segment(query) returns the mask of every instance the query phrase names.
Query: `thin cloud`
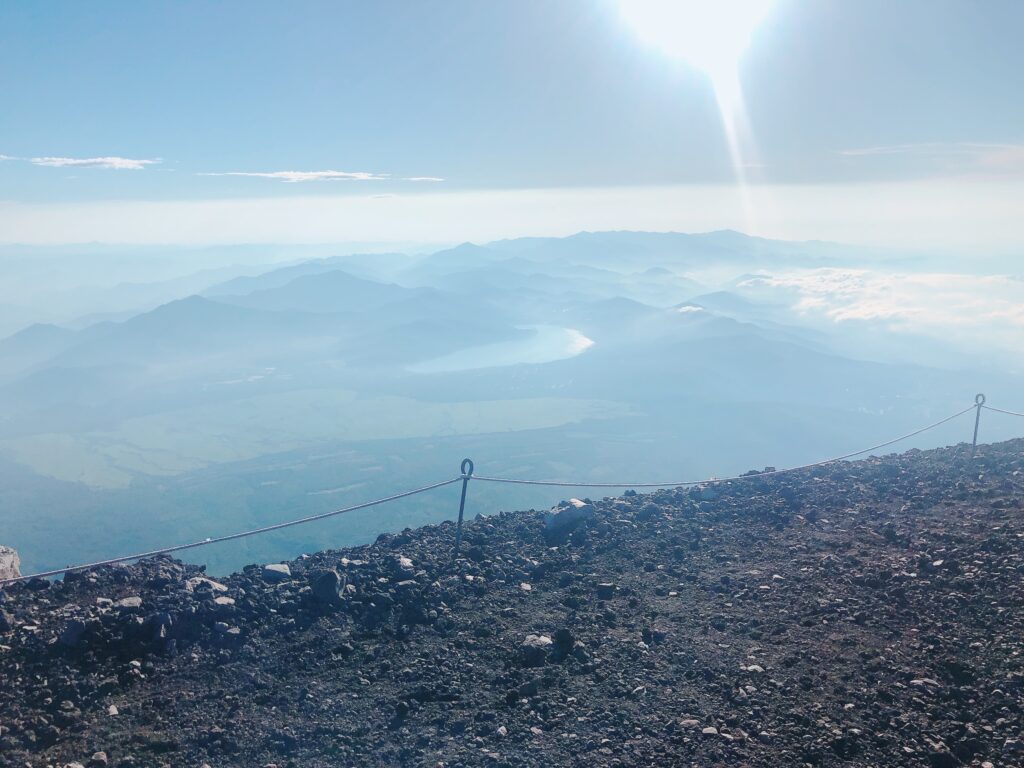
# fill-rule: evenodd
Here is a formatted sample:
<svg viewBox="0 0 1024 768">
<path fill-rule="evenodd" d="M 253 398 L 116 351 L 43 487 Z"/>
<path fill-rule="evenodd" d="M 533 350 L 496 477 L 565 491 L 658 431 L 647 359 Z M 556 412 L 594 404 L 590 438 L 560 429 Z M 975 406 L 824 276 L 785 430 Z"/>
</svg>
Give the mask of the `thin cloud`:
<svg viewBox="0 0 1024 768">
<path fill-rule="evenodd" d="M 386 180 L 390 178 L 389 174 L 379 174 L 367 172 L 347 172 L 331 170 L 324 170 L 320 171 L 286 171 L 264 172 L 209 172 L 196 174 L 203 176 L 228 176 L 264 178 L 280 180 L 287 183 L 295 183 L 317 181 L 353 181 Z"/>
<path fill-rule="evenodd" d="M 115 156 L 111 156 L 87 158 L 78 158 L 47 156 L 45 157 L 32 157 L 27 160 L 35 165 L 62 168 L 68 167 L 97 168 L 120 170 L 142 170 L 147 166 L 161 163 L 161 159 L 138 159 Z"/>
<path fill-rule="evenodd" d="M 844 157 L 859 158 L 906 157 L 934 164 L 944 169 L 1000 175 L 1013 174 L 1024 174 L 1024 144 L 1014 143 L 954 142 L 925 142 L 919 143 L 875 146 L 840 150 L 838 154 Z"/>
<path fill-rule="evenodd" d="M 407 177 L 403 180 L 413 182 L 442 182 L 446 180 L 440 177 L 424 176 L 416 176 L 414 177 Z"/>
</svg>

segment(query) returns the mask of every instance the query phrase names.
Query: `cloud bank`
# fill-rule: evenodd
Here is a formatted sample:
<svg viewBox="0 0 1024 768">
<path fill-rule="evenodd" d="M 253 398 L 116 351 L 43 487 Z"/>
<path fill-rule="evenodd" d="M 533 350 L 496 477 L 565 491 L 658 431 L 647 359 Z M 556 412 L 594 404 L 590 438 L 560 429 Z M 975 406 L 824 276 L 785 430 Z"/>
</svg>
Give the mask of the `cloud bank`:
<svg viewBox="0 0 1024 768">
<path fill-rule="evenodd" d="M 1020 339 L 1024 338 L 1024 279 L 1010 276 L 931 272 L 906 273 L 858 269 L 822 268 L 753 277 L 738 284 L 741 291 L 776 294 L 786 297 L 792 310 L 806 317 L 817 317 L 841 324 L 877 325 L 889 331 L 917 334 L 941 340 L 954 340 L 977 347 L 1001 349 L 1015 359 L 1021 359 Z"/>
</svg>

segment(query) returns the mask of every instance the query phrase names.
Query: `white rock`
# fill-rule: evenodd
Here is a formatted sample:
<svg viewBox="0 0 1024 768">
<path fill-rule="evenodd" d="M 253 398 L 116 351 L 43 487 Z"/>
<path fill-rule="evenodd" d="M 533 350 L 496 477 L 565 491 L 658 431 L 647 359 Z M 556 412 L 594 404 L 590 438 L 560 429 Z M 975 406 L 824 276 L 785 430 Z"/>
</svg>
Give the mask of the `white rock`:
<svg viewBox="0 0 1024 768">
<path fill-rule="evenodd" d="M 21 577 L 20 566 L 20 559 L 17 551 L 12 548 L 5 546 L 0 546 L 0 580 L 16 578 Z"/>
<path fill-rule="evenodd" d="M 593 518 L 595 514 L 595 510 L 593 506 L 573 497 L 564 505 L 552 508 L 544 517 L 544 521 L 546 528 L 552 531 L 560 531 L 569 529 L 576 526 L 581 522 Z"/>
<path fill-rule="evenodd" d="M 528 634 L 525 639 L 522 645 L 525 647 L 534 647 L 545 648 L 552 645 L 553 641 L 549 636 L 545 635 Z"/>
<path fill-rule="evenodd" d="M 185 585 L 186 591 L 192 592 L 201 585 L 207 585 L 215 592 L 226 592 L 229 587 L 208 578 L 196 576 L 186 580 Z"/>
<path fill-rule="evenodd" d="M 263 567 L 262 576 L 265 581 L 277 583 L 291 579 L 291 573 L 290 568 L 287 564 L 281 563 L 268 564 Z"/>
</svg>

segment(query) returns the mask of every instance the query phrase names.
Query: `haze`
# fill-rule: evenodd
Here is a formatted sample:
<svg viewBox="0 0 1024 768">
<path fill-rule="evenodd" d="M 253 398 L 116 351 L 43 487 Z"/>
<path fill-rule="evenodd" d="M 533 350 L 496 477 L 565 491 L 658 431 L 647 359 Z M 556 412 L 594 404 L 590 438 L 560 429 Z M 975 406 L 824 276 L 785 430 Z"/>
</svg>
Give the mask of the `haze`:
<svg viewBox="0 0 1024 768">
<path fill-rule="evenodd" d="M 262 3 L 6 4 L 0 12 L 0 506 L 0 543 L 18 548 L 26 572 L 215 535 L 344 506 L 452 476 L 465 455 L 491 475 L 597 481 L 690 479 L 814 461 L 883 441 L 967 407 L 977 392 L 1020 411 L 1024 360 L 1024 101 L 1019 96 L 1021 5 L 1013 2 L 739 2 L 737 27 L 702 4 L 451 0 L 445 3 L 303 3 L 302 8 Z M 193 554 L 217 573 L 453 516 L 456 498 L 443 494 Z M 548 506 L 566 494 L 513 487 L 475 488 L 471 513 Z M 961 419 L 901 445 L 925 447 L 969 440 L 972 425 Z M 986 413 L 984 440 L 1017 436 L 1021 425 Z"/>
</svg>

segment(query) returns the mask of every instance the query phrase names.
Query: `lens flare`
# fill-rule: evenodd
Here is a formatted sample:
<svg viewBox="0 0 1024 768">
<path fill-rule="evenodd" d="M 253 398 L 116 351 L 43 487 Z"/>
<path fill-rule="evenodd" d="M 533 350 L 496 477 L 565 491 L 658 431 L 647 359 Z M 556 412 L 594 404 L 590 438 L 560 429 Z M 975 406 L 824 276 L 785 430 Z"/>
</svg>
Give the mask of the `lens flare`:
<svg viewBox="0 0 1024 768">
<path fill-rule="evenodd" d="M 754 164 L 755 148 L 747 117 L 739 76 L 739 60 L 749 44 L 754 31 L 770 10 L 773 0 L 621 0 L 619 7 L 623 18 L 643 42 L 704 72 L 708 77 L 713 87 L 734 172 L 739 187 L 749 229 L 752 215 L 746 192 L 746 169 Z"/>
</svg>

